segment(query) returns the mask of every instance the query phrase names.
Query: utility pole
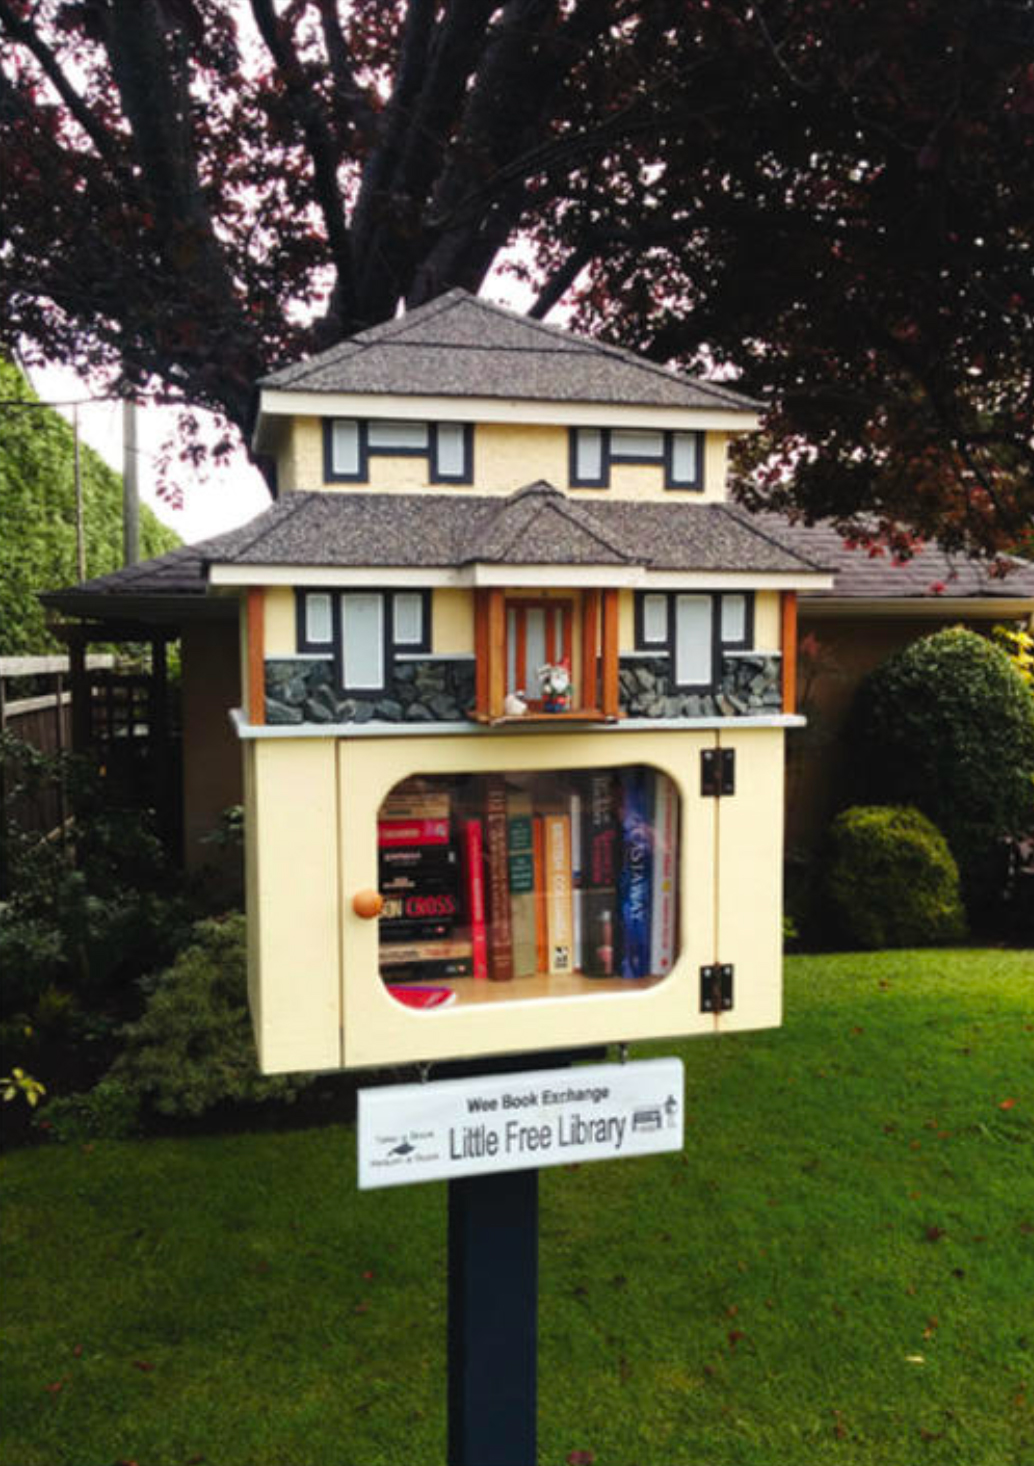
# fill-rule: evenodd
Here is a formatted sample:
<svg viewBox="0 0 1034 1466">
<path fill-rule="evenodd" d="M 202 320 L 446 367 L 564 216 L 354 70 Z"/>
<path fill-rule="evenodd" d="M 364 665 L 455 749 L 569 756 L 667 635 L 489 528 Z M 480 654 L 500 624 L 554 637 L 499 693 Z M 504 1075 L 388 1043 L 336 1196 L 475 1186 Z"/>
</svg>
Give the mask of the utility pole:
<svg viewBox="0 0 1034 1466">
<path fill-rule="evenodd" d="M 139 500 L 137 425 L 137 403 L 127 396 L 123 402 L 123 557 L 125 566 L 139 563 Z"/>
<path fill-rule="evenodd" d="M 79 417 L 79 403 L 72 403 L 72 410 L 74 461 L 74 473 L 76 528 L 77 570 L 79 582 L 85 581 L 87 572 L 86 561 L 83 488 L 81 472 Z"/>
</svg>

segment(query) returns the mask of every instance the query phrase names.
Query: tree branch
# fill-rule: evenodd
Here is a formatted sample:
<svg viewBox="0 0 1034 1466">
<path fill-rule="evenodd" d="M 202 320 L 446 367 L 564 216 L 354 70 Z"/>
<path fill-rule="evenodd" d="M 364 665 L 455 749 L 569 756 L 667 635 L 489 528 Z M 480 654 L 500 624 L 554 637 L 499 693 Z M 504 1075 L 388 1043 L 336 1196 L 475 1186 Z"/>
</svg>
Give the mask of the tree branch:
<svg viewBox="0 0 1034 1466">
<path fill-rule="evenodd" d="M 7 0 L 0 0 L 0 23 L 8 32 L 14 41 L 24 46 L 33 56 L 76 122 L 90 139 L 100 156 L 111 165 L 119 164 L 119 151 L 112 145 L 112 140 L 68 81 L 52 50 L 44 43 L 32 22 L 21 19 L 13 10 Z"/>
<path fill-rule="evenodd" d="M 271 0 L 251 0 L 251 8 L 261 34 L 279 70 L 291 109 L 302 130 L 312 161 L 316 197 L 323 219 L 337 277 L 335 293 L 347 319 L 354 317 L 354 274 L 351 238 L 344 218 L 344 206 L 338 180 L 339 150 L 321 115 L 319 101 L 308 82 L 296 52 L 284 26 L 277 17 Z"/>
</svg>

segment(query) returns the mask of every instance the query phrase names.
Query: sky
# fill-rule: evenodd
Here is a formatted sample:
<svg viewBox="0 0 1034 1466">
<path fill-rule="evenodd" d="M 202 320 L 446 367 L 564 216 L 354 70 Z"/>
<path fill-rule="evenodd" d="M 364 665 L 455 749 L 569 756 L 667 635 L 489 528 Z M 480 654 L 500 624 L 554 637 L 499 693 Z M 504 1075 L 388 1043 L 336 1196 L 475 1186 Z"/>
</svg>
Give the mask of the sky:
<svg viewBox="0 0 1034 1466">
<path fill-rule="evenodd" d="M 138 477 L 141 498 L 165 524 L 177 532 L 185 543 L 195 543 L 245 523 L 270 506 L 271 498 L 262 478 L 242 447 L 224 466 L 208 465 L 199 471 L 174 459 L 178 411 L 172 407 L 148 406 L 138 409 Z M 93 400 L 91 386 L 68 368 L 56 364 L 28 371 L 29 378 L 42 401 L 53 404 L 70 421 L 73 415 L 70 403 L 77 402 L 81 440 L 89 444 L 113 469 L 123 472 L 122 404 L 113 400 Z M 521 311 L 530 308 L 535 292 L 511 276 L 494 271 L 482 293 L 497 302 Z M 166 471 L 182 497 L 182 507 L 174 507 L 158 496 L 158 463 L 165 446 L 172 444 L 172 466 Z"/>
<path fill-rule="evenodd" d="M 161 521 L 175 530 L 186 543 L 193 543 L 245 523 L 270 505 L 270 497 L 260 474 L 241 448 L 225 466 L 208 465 L 200 471 L 174 460 L 168 474 L 182 493 L 182 508 L 174 507 L 158 497 L 158 464 L 164 446 L 174 441 L 177 430 L 177 409 L 169 407 L 148 406 L 138 409 L 138 477 L 141 501 L 149 506 Z M 122 404 L 111 400 L 91 400 L 91 386 L 66 367 L 52 365 L 27 372 L 34 388 L 44 402 L 53 403 L 65 418 L 72 419 L 71 402 L 77 402 L 81 441 L 86 442 L 120 474 L 123 466 Z"/>
</svg>

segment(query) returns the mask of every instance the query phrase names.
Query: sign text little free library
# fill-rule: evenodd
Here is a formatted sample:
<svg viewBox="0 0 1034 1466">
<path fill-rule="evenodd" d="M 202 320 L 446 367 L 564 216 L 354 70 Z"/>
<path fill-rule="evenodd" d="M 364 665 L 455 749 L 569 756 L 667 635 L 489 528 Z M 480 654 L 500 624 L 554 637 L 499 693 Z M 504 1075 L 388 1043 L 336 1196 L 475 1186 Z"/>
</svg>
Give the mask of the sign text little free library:
<svg viewBox="0 0 1034 1466">
<path fill-rule="evenodd" d="M 359 1188 L 366 1189 L 465 1176 L 681 1150 L 684 1136 L 683 1061 L 666 1058 L 625 1063 L 579 1066 L 384 1087 L 359 1091 L 358 1120 Z"/>
</svg>

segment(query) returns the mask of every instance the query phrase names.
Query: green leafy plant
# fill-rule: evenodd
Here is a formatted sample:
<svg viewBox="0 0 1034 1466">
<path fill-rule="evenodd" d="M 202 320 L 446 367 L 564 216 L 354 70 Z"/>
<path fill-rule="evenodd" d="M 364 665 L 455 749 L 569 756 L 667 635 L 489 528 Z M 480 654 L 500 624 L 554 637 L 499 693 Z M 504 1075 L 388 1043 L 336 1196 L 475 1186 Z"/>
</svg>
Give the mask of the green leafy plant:
<svg viewBox="0 0 1034 1466">
<path fill-rule="evenodd" d="M 9 1075 L 0 1077 L 0 1092 L 4 1102 L 10 1102 L 20 1097 L 32 1108 L 36 1107 L 46 1092 L 45 1086 L 39 1081 L 19 1067 L 14 1066 Z"/>
<path fill-rule="evenodd" d="M 140 1103 L 138 1097 L 117 1079 L 105 1078 L 89 1090 L 55 1098 L 48 1103 L 37 1118 L 37 1128 L 50 1138 L 61 1142 L 79 1144 L 99 1139 L 128 1139 L 140 1132 Z"/>
<path fill-rule="evenodd" d="M 965 935 L 966 926 L 957 865 L 943 836 L 930 821 L 915 808 L 876 806 L 850 808 L 837 817 L 831 828 L 826 890 L 834 934 L 845 946 L 866 949 L 941 945 L 956 942 Z"/>
<path fill-rule="evenodd" d="M 852 728 L 855 750 L 854 766 L 860 771 L 858 802 L 915 804 L 942 830 L 959 865 L 965 902 L 972 921 L 985 922 L 995 913 L 1004 878 L 1001 842 L 1005 836 L 1025 836 L 1034 826 L 1034 694 L 1005 652 L 974 632 L 956 626 L 914 643 L 887 659 L 860 685 Z"/>
<path fill-rule="evenodd" d="M 211 919 L 196 924 L 193 939 L 170 967 L 145 983 L 147 998 L 144 1014 L 120 1031 L 125 1047 L 108 1074 L 145 1105 L 160 1115 L 196 1117 L 224 1102 L 255 1102 L 273 1099 L 292 1101 L 309 1080 L 286 1076 L 264 1076 L 258 1071 L 246 1002 L 245 921 L 237 912 L 221 920 Z"/>
<path fill-rule="evenodd" d="M 1034 637 L 1029 632 L 1014 628 L 998 625 L 993 630 L 993 639 L 995 644 L 1005 651 L 1021 676 L 1029 685 L 1034 686 Z"/>
</svg>

